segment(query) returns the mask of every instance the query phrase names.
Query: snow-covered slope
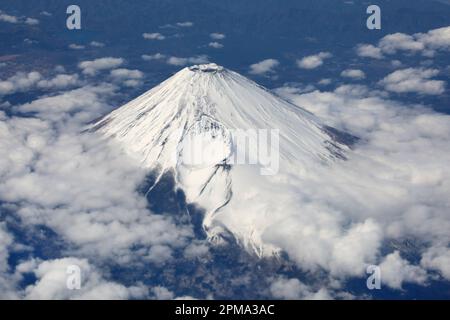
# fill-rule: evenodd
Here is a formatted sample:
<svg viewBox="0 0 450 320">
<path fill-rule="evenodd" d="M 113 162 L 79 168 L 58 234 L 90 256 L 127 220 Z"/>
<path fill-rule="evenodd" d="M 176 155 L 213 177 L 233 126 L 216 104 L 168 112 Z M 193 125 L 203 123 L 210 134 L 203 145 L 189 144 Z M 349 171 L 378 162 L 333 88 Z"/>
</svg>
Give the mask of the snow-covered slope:
<svg viewBox="0 0 450 320">
<path fill-rule="evenodd" d="M 206 209 L 204 227 L 211 239 L 220 240 L 220 235 L 226 228 L 247 245 L 253 247 L 260 255 L 265 250 L 255 218 L 236 216 L 236 209 L 244 196 L 251 201 L 252 193 L 256 193 L 270 185 L 272 181 L 291 175 L 298 175 L 303 171 L 341 157 L 346 148 L 332 138 L 314 115 L 278 97 L 249 79 L 215 64 L 193 66 L 183 69 L 159 85 L 109 114 L 93 125 L 92 129 L 120 142 L 127 151 L 138 156 L 144 166 L 157 170 L 161 173 L 172 171 L 180 188 L 184 190 L 188 201 L 197 203 Z M 277 175 L 264 176 L 261 162 L 254 165 L 237 164 L 230 160 L 238 153 L 235 133 L 236 129 L 279 129 L 279 167 L 275 167 Z M 201 164 L 188 158 L 200 152 L 203 156 Z M 278 151 L 273 142 L 269 148 L 274 154 Z M 195 149 L 197 139 L 202 141 L 200 150 Z"/>
</svg>

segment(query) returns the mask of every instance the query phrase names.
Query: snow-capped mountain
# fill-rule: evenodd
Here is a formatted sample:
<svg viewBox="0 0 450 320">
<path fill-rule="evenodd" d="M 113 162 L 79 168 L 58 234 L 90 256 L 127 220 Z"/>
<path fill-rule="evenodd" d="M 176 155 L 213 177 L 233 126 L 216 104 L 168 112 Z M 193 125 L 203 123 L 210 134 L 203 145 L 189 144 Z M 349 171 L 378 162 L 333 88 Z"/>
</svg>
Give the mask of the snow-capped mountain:
<svg viewBox="0 0 450 320">
<path fill-rule="evenodd" d="M 266 216 L 276 210 L 277 205 L 261 207 L 258 197 L 271 189 L 272 182 L 281 183 L 290 176 L 297 176 L 306 170 L 331 162 L 337 158 L 342 158 L 347 146 L 335 140 L 329 130 L 311 113 L 278 97 L 249 79 L 215 64 L 197 65 L 183 69 L 159 85 L 102 118 L 92 126 L 93 130 L 119 141 L 125 150 L 139 158 L 144 166 L 158 171 L 161 175 L 168 171 L 173 172 L 178 186 L 184 191 L 189 202 L 196 203 L 205 209 L 204 227 L 210 239 L 219 241 L 221 233 L 228 230 L 247 246 L 252 247 L 259 255 L 277 248 L 266 248 L 261 238 L 264 227 L 263 219 L 258 219 L 258 214 L 249 214 L 251 206 L 243 201 L 254 203 L 254 211 Z M 236 132 L 240 130 L 249 130 L 256 133 L 263 129 L 278 133 L 271 136 L 270 146 L 265 154 L 272 152 L 272 160 L 279 162 L 269 170 L 267 161 L 257 161 L 251 165 L 235 163 L 239 148 Z M 256 149 L 261 145 L 248 141 L 248 148 L 257 154 Z M 202 161 L 192 161 L 199 153 Z M 244 214 L 237 214 L 240 205 Z M 258 141 L 265 140 L 257 136 Z M 267 132 L 268 145 L 270 139 Z M 251 157 L 251 151 L 246 156 Z"/>
</svg>

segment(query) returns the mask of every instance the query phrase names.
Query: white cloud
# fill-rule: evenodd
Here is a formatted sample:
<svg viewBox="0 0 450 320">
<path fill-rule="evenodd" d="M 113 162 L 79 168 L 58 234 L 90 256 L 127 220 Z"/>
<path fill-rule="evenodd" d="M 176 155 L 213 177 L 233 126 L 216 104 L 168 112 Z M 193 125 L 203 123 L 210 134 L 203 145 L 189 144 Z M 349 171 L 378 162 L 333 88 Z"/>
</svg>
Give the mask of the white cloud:
<svg viewBox="0 0 450 320">
<path fill-rule="evenodd" d="M 431 30 L 426 33 L 418 33 L 411 35 L 400 33 L 396 33 L 387 35 L 380 40 L 376 46 L 368 44 L 359 44 L 356 49 L 359 56 L 365 57 L 369 57 L 378 59 L 383 58 L 383 55 L 391 55 L 400 52 L 404 52 L 410 54 L 420 53 L 425 56 L 431 56 L 435 55 L 437 51 L 442 50 L 446 51 L 450 50 L 450 26 L 432 30 Z"/>
<path fill-rule="evenodd" d="M 209 248 L 206 244 L 202 243 L 196 243 L 194 242 L 187 246 L 184 251 L 184 257 L 188 259 L 191 259 L 202 258 L 208 255 L 209 253 Z"/>
<path fill-rule="evenodd" d="M 177 26 L 182 27 L 191 27 L 195 24 L 193 22 L 187 21 L 185 22 L 180 22 L 176 23 Z"/>
<path fill-rule="evenodd" d="M 423 254 L 422 267 L 433 268 L 444 273 L 445 250 L 432 249 L 450 245 L 450 219 L 448 212 L 450 185 L 447 164 L 450 160 L 450 116 L 436 113 L 419 106 L 405 106 L 363 86 L 342 86 L 331 92 L 315 91 L 297 95 L 290 89 L 276 91 L 299 105 L 314 113 L 330 125 L 360 137 L 360 142 L 354 146 L 349 159 L 326 169 L 323 173 L 308 171 L 302 175 L 301 182 L 291 182 L 304 187 L 300 189 L 280 186 L 273 188 L 279 191 L 269 192 L 271 200 L 262 195 L 258 200 L 261 208 L 269 208 L 271 217 L 263 222 L 254 219 L 254 231 L 261 225 L 263 243 L 272 244 L 288 253 L 301 269 L 314 271 L 325 270 L 334 278 L 362 275 L 366 264 L 385 263 L 385 269 L 390 270 L 399 265 L 405 267 L 399 278 L 403 282 L 414 282 L 411 275 L 415 275 L 417 282 L 424 283 L 425 275 L 417 267 L 398 259 L 393 255 L 388 259 L 380 253 L 383 244 L 393 239 L 400 241 L 412 238 L 424 243 L 434 255 Z M 246 220 L 253 214 L 252 207 L 246 203 Z M 391 276 L 388 280 L 391 286 L 400 286 Z M 260 219 L 264 209 L 253 217 Z M 281 189 L 283 195 L 274 199 Z M 272 200 L 279 204 L 271 206 Z M 240 214 L 241 224 L 245 223 Z"/>
<path fill-rule="evenodd" d="M 119 68 L 121 69 L 117 69 L 111 70 L 110 75 L 116 80 L 135 79 L 141 79 L 143 78 L 143 74 L 141 71 L 137 70 L 132 70 L 124 68 Z"/>
<path fill-rule="evenodd" d="M 0 139 L 0 152 L 5 155 L 0 158 L 0 201 L 19 204 L 16 209 L 16 213 L 20 218 L 23 226 L 43 225 L 53 230 L 67 243 L 66 249 L 72 255 L 94 258 L 98 264 L 103 259 L 113 259 L 117 263 L 127 263 L 143 256 L 148 262 L 160 265 L 171 258 L 173 249 L 186 246 L 193 233 L 189 226 L 176 226 L 170 216 L 153 214 L 147 208 L 146 198 L 136 192 L 146 173 L 138 163 L 124 155 L 114 144 L 110 144 L 93 134 L 85 133 L 80 135 L 80 126 L 111 109 L 104 100 L 113 93 L 114 87 L 103 85 L 99 86 L 88 86 L 50 97 L 45 97 L 14 108 L 21 112 L 38 112 L 35 118 L 6 117 L 3 113 L 0 125 L 0 133 L 4 139 Z M 140 248 L 138 257 L 131 252 L 136 247 Z"/>
<path fill-rule="evenodd" d="M 85 49 L 85 46 L 84 45 L 80 45 L 72 43 L 72 44 L 69 45 L 69 48 L 75 50 L 80 50 Z"/>
<path fill-rule="evenodd" d="M 207 45 L 213 48 L 219 49 L 224 47 L 223 44 L 222 44 L 218 42 L 211 42 Z"/>
<path fill-rule="evenodd" d="M 53 89 L 57 90 L 80 85 L 82 83 L 79 79 L 78 75 L 74 74 L 71 75 L 67 74 L 59 74 L 51 78 L 46 79 L 38 72 L 34 71 L 27 73 L 19 72 L 7 79 L 0 82 L 0 96 L 5 95 L 12 94 L 18 92 L 22 92 L 35 89 L 41 89 L 48 90 Z"/>
<path fill-rule="evenodd" d="M 393 60 L 392 59 L 391 64 L 394 68 L 399 68 L 403 66 L 401 65 L 403 65 L 401 61 L 397 60 Z"/>
<path fill-rule="evenodd" d="M 0 221 L 0 299 L 16 299 L 19 297 L 15 291 L 15 285 L 13 277 L 11 276 L 10 269 L 8 262 L 10 255 L 10 250 L 14 243 L 14 239 L 12 235 L 8 231 L 5 223 Z"/>
<path fill-rule="evenodd" d="M 38 43 L 38 41 L 26 38 L 25 37 L 24 42 L 29 45 L 30 45 Z"/>
<path fill-rule="evenodd" d="M 1 10 L 0 11 L 0 22 L 3 22 L 15 24 L 20 24 L 18 23 L 25 24 L 30 25 L 30 26 L 39 24 L 39 20 L 34 18 L 28 17 L 19 17 L 7 14 Z"/>
<path fill-rule="evenodd" d="M 151 40 L 164 40 L 165 38 L 165 36 L 160 33 L 143 33 L 142 35 L 144 39 Z"/>
<path fill-rule="evenodd" d="M 324 78 L 326 79 L 322 79 L 318 81 L 318 84 L 321 85 L 328 85 L 332 83 L 332 80 L 328 78 Z"/>
<path fill-rule="evenodd" d="M 289 279 L 282 277 L 280 277 L 273 280 L 269 289 L 271 294 L 275 299 L 294 300 L 302 299 L 311 300 L 327 300 L 332 299 L 326 289 L 321 289 L 316 292 L 312 292 L 310 288 L 301 282 L 297 279 L 293 278 Z"/>
<path fill-rule="evenodd" d="M 105 70 L 112 69 L 116 68 L 124 63 L 124 61 L 122 58 L 104 57 L 106 58 L 101 58 L 90 61 L 84 61 L 79 63 L 78 66 L 82 70 L 83 74 L 87 75 L 92 76 L 96 74 L 100 71 Z"/>
<path fill-rule="evenodd" d="M 146 61 L 159 60 L 166 58 L 166 55 L 159 53 L 158 53 L 151 55 L 147 55 L 145 54 L 141 56 L 142 59 Z"/>
<path fill-rule="evenodd" d="M 356 69 L 348 69 L 341 72 L 341 76 L 344 77 L 353 79 L 358 80 L 363 79 L 366 77 L 364 72 L 362 70 Z"/>
<path fill-rule="evenodd" d="M 157 300 L 170 300 L 174 299 L 175 296 L 174 296 L 173 292 L 172 292 L 166 288 L 161 286 L 157 286 L 152 289 L 152 290 Z"/>
<path fill-rule="evenodd" d="M 380 59 L 384 57 L 383 56 L 381 49 L 372 45 L 368 44 L 361 44 L 356 47 L 357 54 L 358 56 L 363 57 L 368 57 L 376 59 Z"/>
<path fill-rule="evenodd" d="M 35 269 L 31 270 L 37 278 L 35 283 L 26 287 L 25 292 L 25 299 L 40 300 L 60 300 L 65 299 L 102 300 L 120 299 L 145 298 L 148 294 L 147 289 L 142 286 L 138 286 L 126 287 L 120 284 L 110 281 L 104 279 L 99 271 L 85 259 L 73 258 L 66 258 L 44 261 L 40 263 Z M 68 290 L 67 285 L 68 276 L 67 268 L 74 265 L 79 266 L 81 273 L 81 288 L 78 290 Z"/>
<path fill-rule="evenodd" d="M 108 85 L 94 86 L 89 85 L 84 87 L 64 92 L 60 95 L 44 96 L 31 102 L 13 107 L 17 110 L 23 112 L 32 112 L 37 114 L 48 120 L 59 121 L 63 119 L 69 112 L 71 117 L 86 121 L 90 118 L 100 116 L 107 108 L 107 106 L 104 99 L 112 95 L 114 91 L 114 87 Z"/>
<path fill-rule="evenodd" d="M 48 89 L 63 89 L 80 85 L 81 83 L 77 74 L 60 74 L 58 75 L 57 75 L 53 78 L 40 80 L 37 84 L 38 89 L 39 88 Z"/>
<path fill-rule="evenodd" d="M 300 60 L 297 60 L 297 65 L 299 68 L 306 69 L 314 69 L 322 65 L 323 65 L 324 60 L 332 57 L 332 54 L 328 52 L 321 52 L 317 54 L 305 57 Z"/>
<path fill-rule="evenodd" d="M 428 48 L 432 50 L 450 50 L 450 26 L 441 28 L 435 29 L 423 34 L 423 33 L 416 34 L 415 37 L 421 42 Z"/>
<path fill-rule="evenodd" d="M 226 35 L 222 33 L 211 33 L 210 36 L 212 39 L 217 40 L 221 40 L 226 38 Z"/>
<path fill-rule="evenodd" d="M 91 41 L 90 44 L 90 46 L 95 47 L 104 47 L 105 45 L 104 43 L 96 41 Z"/>
<path fill-rule="evenodd" d="M 382 52 L 389 54 L 393 54 L 399 51 L 411 51 L 409 52 L 422 51 L 424 48 L 424 44 L 418 41 L 412 36 L 406 34 L 400 33 L 394 33 L 396 34 L 391 34 L 384 37 L 379 41 L 379 46 Z"/>
<path fill-rule="evenodd" d="M 0 21 L 10 23 L 16 24 L 14 23 L 19 23 L 19 19 L 15 16 L 9 15 L 5 13 L 2 13 L 2 11 L 0 11 Z"/>
<path fill-rule="evenodd" d="M 255 74 L 259 75 L 264 74 L 270 72 L 274 72 L 274 70 L 273 69 L 279 65 L 279 61 L 275 59 L 267 59 L 251 65 L 250 64 L 250 69 L 249 73 L 251 74 Z"/>
<path fill-rule="evenodd" d="M 146 61 L 163 61 L 168 64 L 170 65 L 179 66 L 183 66 L 193 64 L 202 64 L 207 63 L 209 62 L 208 57 L 209 56 L 204 55 L 200 55 L 189 57 L 183 57 L 169 56 L 159 53 L 158 53 L 151 55 L 147 55 L 145 54 L 141 56 L 142 59 Z"/>
<path fill-rule="evenodd" d="M 166 63 L 172 65 L 179 66 L 183 66 L 189 64 L 201 64 L 208 63 L 208 57 L 205 55 L 197 55 L 199 56 L 187 57 L 178 57 L 172 56 L 167 59 Z"/>
<path fill-rule="evenodd" d="M 398 93 L 405 93 L 412 92 L 429 95 L 435 95 L 442 94 L 445 90 L 445 82 L 440 80 L 431 80 L 431 78 L 437 76 L 440 72 L 436 69 L 430 69 L 408 68 L 409 69 L 398 70 L 390 74 L 380 81 L 380 84 L 383 85 L 386 90 Z"/>
<path fill-rule="evenodd" d="M 424 285 L 427 280 L 427 275 L 426 271 L 419 266 L 414 266 L 410 264 L 407 260 L 402 259 L 398 251 L 396 251 L 388 255 L 387 255 L 379 266 L 381 271 L 381 285 L 385 284 L 392 288 L 397 289 L 402 289 L 402 285 L 406 282 L 411 283 L 415 283 L 420 285 Z"/>
<path fill-rule="evenodd" d="M 28 90 L 32 88 L 42 79 L 42 75 L 38 72 L 33 71 L 28 73 L 19 72 L 7 79 L 0 82 L 0 95 L 4 95 L 11 94 L 17 92 L 22 92 Z"/>
<path fill-rule="evenodd" d="M 37 25 L 39 24 L 39 20 L 34 18 L 28 18 L 30 17 L 26 18 L 25 22 L 23 23 L 30 25 Z"/>
<path fill-rule="evenodd" d="M 421 265 L 425 268 L 438 271 L 445 279 L 450 280 L 450 248 L 441 246 L 437 246 L 429 249 L 422 255 Z"/>
</svg>

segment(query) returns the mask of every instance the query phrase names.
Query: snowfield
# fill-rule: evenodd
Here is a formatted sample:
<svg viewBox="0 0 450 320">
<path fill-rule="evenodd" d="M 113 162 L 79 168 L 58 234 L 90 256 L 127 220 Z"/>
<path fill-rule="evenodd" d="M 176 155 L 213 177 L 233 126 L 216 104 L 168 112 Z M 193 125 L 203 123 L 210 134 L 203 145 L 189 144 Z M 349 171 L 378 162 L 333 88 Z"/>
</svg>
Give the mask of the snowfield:
<svg viewBox="0 0 450 320">
<path fill-rule="evenodd" d="M 260 255 L 273 253 L 277 248 L 263 243 L 261 236 L 267 226 L 265 216 L 270 215 L 275 217 L 281 208 L 276 196 L 272 205 L 261 208 L 259 198 L 263 194 L 276 192 L 272 186 L 295 181 L 288 176 L 296 177 L 314 167 L 324 165 L 343 156 L 348 147 L 334 140 L 314 115 L 280 98 L 247 78 L 215 64 L 205 64 L 185 68 L 153 89 L 112 112 L 93 125 L 93 129 L 108 137 L 118 140 L 129 153 L 139 157 L 145 167 L 157 170 L 162 174 L 171 170 L 175 175 L 178 186 L 186 193 L 188 202 L 196 203 L 206 209 L 204 227 L 210 239 L 220 242 L 222 233 L 226 230 L 234 234 L 241 241 Z M 275 150 L 280 161 L 279 170 L 272 176 L 263 176 L 260 169 L 261 163 L 236 165 L 231 161 L 239 150 L 235 130 L 279 130 L 279 147 Z M 190 156 L 203 152 L 203 165 L 191 165 Z M 249 141 L 248 150 L 257 149 L 258 145 Z M 194 143 L 197 138 L 201 143 Z"/>
</svg>

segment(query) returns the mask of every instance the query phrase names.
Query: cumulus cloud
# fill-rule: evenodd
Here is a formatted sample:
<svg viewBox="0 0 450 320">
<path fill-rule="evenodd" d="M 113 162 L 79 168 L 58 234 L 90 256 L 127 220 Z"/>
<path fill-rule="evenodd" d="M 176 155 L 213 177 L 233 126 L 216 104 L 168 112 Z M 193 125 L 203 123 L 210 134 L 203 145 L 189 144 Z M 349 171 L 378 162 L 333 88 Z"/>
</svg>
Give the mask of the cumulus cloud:
<svg viewBox="0 0 450 320">
<path fill-rule="evenodd" d="M 209 248 L 206 244 L 193 242 L 186 247 L 184 251 L 184 257 L 188 259 L 197 259 L 202 258 L 208 255 L 209 253 Z"/>
<path fill-rule="evenodd" d="M 275 72 L 274 71 L 273 69 L 279 65 L 279 61 L 275 59 L 267 59 L 251 65 L 250 64 L 250 69 L 249 73 L 259 75 L 271 72 Z"/>
<path fill-rule="evenodd" d="M 13 299 L 18 298 L 14 290 L 14 283 L 11 278 L 10 273 L 10 269 L 8 261 L 10 254 L 10 248 L 13 244 L 13 237 L 7 230 L 5 222 L 0 222 L 0 299 Z"/>
<path fill-rule="evenodd" d="M 211 38 L 215 40 L 221 40 L 226 38 L 226 35 L 222 33 L 212 33 L 210 34 L 210 38 Z"/>
<path fill-rule="evenodd" d="M 19 72 L 7 79 L 0 82 L 0 96 L 5 95 L 12 94 L 18 92 L 22 92 L 34 89 L 50 90 L 53 89 L 58 90 L 77 86 L 82 83 L 79 78 L 77 74 L 60 74 L 56 75 L 52 78 L 45 78 L 38 72 L 35 71 L 27 73 Z"/>
<path fill-rule="evenodd" d="M 42 79 L 42 75 L 38 72 L 35 71 L 27 73 L 19 72 L 7 79 L 0 82 L 0 95 L 4 95 L 11 94 L 17 92 L 22 92 L 28 90 L 32 88 Z"/>
<path fill-rule="evenodd" d="M 424 44 L 418 41 L 412 36 L 406 34 L 400 33 L 394 33 L 396 34 L 391 34 L 384 37 L 380 40 L 379 45 L 382 52 L 389 54 L 393 54 L 399 51 L 411 51 L 409 52 L 422 51 L 424 48 Z"/>
<path fill-rule="evenodd" d="M 356 69 L 347 69 L 343 71 L 342 70 L 341 75 L 342 77 L 349 78 L 353 79 L 358 80 L 364 79 L 366 77 L 364 72 L 362 70 Z"/>
<path fill-rule="evenodd" d="M 224 47 L 223 44 L 222 44 L 218 42 L 211 42 L 207 45 L 213 48 L 219 49 Z"/>
<path fill-rule="evenodd" d="M 35 283 L 26 287 L 24 294 L 24 299 L 41 300 L 60 300 L 64 299 L 103 300 L 139 298 L 145 298 L 148 294 L 147 289 L 142 286 L 133 286 L 129 287 L 104 279 L 100 272 L 85 259 L 73 258 L 71 257 L 52 260 L 43 261 L 30 271 L 25 268 L 18 267 L 24 273 L 33 273 L 36 278 Z M 68 275 L 67 271 L 70 266 L 77 266 L 81 272 L 80 274 L 81 284 L 80 289 L 76 290 L 71 290 L 67 287 Z M 28 264 L 29 267 L 34 264 Z"/>
<path fill-rule="evenodd" d="M 117 69 L 111 70 L 110 74 L 113 78 L 117 80 L 136 79 L 141 79 L 143 78 L 143 74 L 141 71 L 137 70 L 132 70 L 124 68 L 119 68 L 121 69 Z"/>
<path fill-rule="evenodd" d="M 396 33 L 387 35 L 380 40 L 376 46 L 368 44 L 359 44 L 356 49 L 359 56 L 364 57 L 369 57 L 378 59 L 383 58 L 383 55 L 391 55 L 400 52 L 411 54 L 420 53 L 425 56 L 431 56 L 435 55 L 437 51 L 441 50 L 446 51 L 450 50 L 450 26 L 431 30 L 425 33 L 418 33 L 411 35 L 400 33 Z"/>
<path fill-rule="evenodd" d="M 59 74 L 52 78 L 48 79 L 44 79 L 37 82 L 37 86 L 38 88 L 49 89 L 63 89 L 77 86 L 81 84 L 81 82 L 78 75 L 76 74 Z"/>
<path fill-rule="evenodd" d="M 299 68 L 306 69 L 314 69 L 322 65 L 323 65 L 325 59 L 331 58 L 332 54 L 328 52 L 321 52 L 317 54 L 305 57 L 299 60 L 297 60 L 297 65 Z"/>
<path fill-rule="evenodd" d="M 115 87 L 103 84 L 104 85 L 94 86 L 88 85 L 84 87 L 67 91 L 57 95 L 44 96 L 30 102 L 20 105 L 14 107 L 15 110 L 26 113 L 30 112 L 36 114 L 49 120 L 60 121 L 65 118 L 70 117 L 79 121 L 86 121 L 91 118 L 100 116 L 108 108 L 105 100 L 113 94 Z M 86 108 L 88 104 L 90 108 Z"/>
<path fill-rule="evenodd" d="M 368 57 L 370 58 L 379 59 L 383 58 L 382 50 L 379 48 L 369 44 L 361 44 L 356 47 L 357 54 L 358 56 L 363 57 Z"/>
<path fill-rule="evenodd" d="M 39 20 L 34 18 L 28 17 L 22 17 L 24 16 L 19 17 L 7 14 L 1 10 L 0 11 L 0 22 L 3 22 L 15 24 L 26 24 L 32 26 L 37 25 L 39 24 Z"/>
<path fill-rule="evenodd" d="M 410 264 L 407 260 L 401 258 L 400 254 L 397 250 L 384 258 L 380 265 L 381 275 L 381 283 L 387 285 L 392 288 L 397 289 L 402 289 L 402 284 L 406 282 L 410 283 L 414 283 L 422 285 L 426 283 L 428 277 L 426 271 L 419 266 L 414 266 Z"/>
<path fill-rule="evenodd" d="M 101 58 L 90 61 L 84 61 L 79 63 L 78 66 L 82 70 L 83 74 L 87 75 L 92 76 L 96 75 L 99 71 L 105 70 L 112 69 L 116 68 L 124 63 L 124 61 L 122 58 L 104 57 L 105 58 Z"/>
<path fill-rule="evenodd" d="M 165 36 L 160 33 L 143 33 L 142 35 L 144 39 L 151 40 L 164 40 L 165 38 Z"/>
<path fill-rule="evenodd" d="M 331 297 L 327 290 L 323 288 L 316 292 L 311 292 L 310 287 L 304 284 L 295 278 L 288 278 L 280 277 L 275 279 L 274 279 L 269 288 L 271 294 L 275 299 L 294 300 L 302 299 L 309 300 L 327 300 L 331 299 Z"/>
<path fill-rule="evenodd" d="M 421 265 L 425 268 L 437 271 L 442 275 L 445 279 L 450 280 L 450 248 L 442 246 L 437 246 L 428 249 L 422 256 Z"/>
<path fill-rule="evenodd" d="M 333 279 L 362 276 L 366 264 L 382 264 L 388 285 L 399 289 L 403 282 L 425 283 L 426 273 L 419 268 L 433 269 L 445 276 L 445 263 L 450 237 L 447 230 L 450 226 L 450 218 L 447 213 L 449 202 L 447 195 L 450 191 L 449 176 L 445 166 L 450 160 L 450 116 L 436 113 L 421 106 L 405 106 L 363 86 L 347 86 L 338 87 L 334 92 L 315 91 L 295 94 L 292 90 L 279 89 L 278 93 L 319 116 L 327 124 L 360 137 L 360 142 L 355 144 L 348 160 L 336 164 L 320 173 L 316 168 L 301 174 L 301 180 L 289 187 L 279 184 L 275 189 L 283 191 L 279 197 L 277 191 L 269 192 L 271 200 L 262 195 L 258 203 L 270 208 L 271 218 L 261 222 L 261 211 L 252 218 L 252 206 L 246 203 L 246 214 L 244 219 L 240 218 L 240 224 L 253 223 L 253 235 L 261 227 L 262 242 L 282 249 L 304 270 L 315 271 L 325 269 Z M 383 256 L 381 249 L 388 250 L 385 244 L 394 239 L 400 243 L 406 239 L 414 239 L 428 250 L 417 249 L 418 254 L 423 253 L 420 267 L 412 261 L 404 261 L 393 251 Z M 230 229 L 237 227 L 230 219 L 222 219 Z M 404 271 L 396 281 L 393 275 L 400 267 Z M 277 206 L 270 205 L 272 200 L 278 202 Z M 300 190 L 295 184 L 304 186 Z M 404 247 L 400 246 L 396 249 L 401 251 Z"/>
<path fill-rule="evenodd" d="M 148 209 L 146 199 L 136 191 L 146 173 L 136 161 L 126 156 L 115 146 L 90 133 L 80 134 L 80 127 L 110 109 L 105 99 L 115 91 L 112 85 L 88 86 L 50 97 L 46 97 L 15 107 L 15 112 L 34 112 L 36 117 L 11 117 L 1 114 L 0 131 L 0 151 L 6 155 L 0 159 L 0 203 L 16 203 L 15 213 L 21 220 L 23 226 L 46 226 L 58 234 L 67 244 L 65 250 L 71 256 L 94 257 L 96 262 L 112 259 L 118 263 L 127 263 L 137 258 L 159 265 L 171 259 L 173 249 L 186 246 L 193 233 L 189 226 L 177 226 L 170 216 L 152 214 Z M 44 272 L 36 275 L 46 284 Z M 30 295 L 38 288 L 33 287 L 28 290 Z M 137 256 L 132 253 L 137 247 L 140 251 Z"/>
<path fill-rule="evenodd" d="M 380 81 L 380 84 L 383 85 L 386 90 L 398 93 L 406 93 L 411 92 L 429 95 L 435 95 L 442 94 L 445 90 L 445 82 L 440 80 L 431 80 L 440 73 L 437 69 L 407 68 L 409 69 L 398 70 L 390 74 Z"/>
</svg>

